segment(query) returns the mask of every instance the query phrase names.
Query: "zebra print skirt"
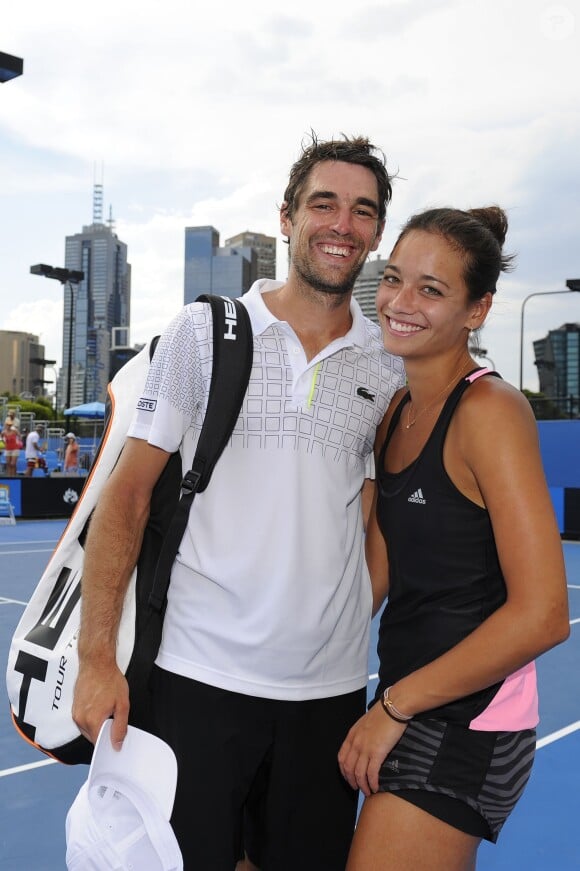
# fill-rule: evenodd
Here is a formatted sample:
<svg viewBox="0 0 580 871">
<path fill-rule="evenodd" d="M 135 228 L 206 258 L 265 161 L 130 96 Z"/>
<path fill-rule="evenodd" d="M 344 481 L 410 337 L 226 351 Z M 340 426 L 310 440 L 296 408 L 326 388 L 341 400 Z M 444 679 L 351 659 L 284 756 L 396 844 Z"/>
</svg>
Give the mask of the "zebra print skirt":
<svg viewBox="0 0 580 871">
<path fill-rule="evenodd" d="M 520 797 L 529 778 L 534 760 L 536 735 L 535 729 L 512 732 L 489 732 L 472 730 L 462 725 L 430 719 L 411 720 L 400 740 L 383 763 L 380 772 L 380 792 L 400 792 L 402 797 L 455 827 L 495 842 L 503 825 Z M 457 801 L 438 800 L 437 796 L 458 800 L 468 806 L 467 815 L 454 811 Z M 477 815 L 482 819 L 483 826 L 463 825 L 462 820 Z"/>
</svg>

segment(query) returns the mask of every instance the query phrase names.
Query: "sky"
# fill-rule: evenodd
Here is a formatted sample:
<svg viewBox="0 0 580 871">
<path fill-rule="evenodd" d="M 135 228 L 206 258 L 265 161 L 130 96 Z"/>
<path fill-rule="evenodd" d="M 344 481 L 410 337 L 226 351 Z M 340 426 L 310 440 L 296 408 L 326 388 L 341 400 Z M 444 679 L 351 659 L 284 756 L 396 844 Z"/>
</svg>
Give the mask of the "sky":
<svg viewBox="0 0 580 871">
<path fill-rule="evenodd" d="M 402 224 L 411 213 L 433 206 L 473 207 L 497 203 L 506 210 L 510 224 L 505 251 L 516 254 L 516 270 L 503 277 L 479 343 L 494 367 L 518 387 L 522 346 L 524 387 L 539 389 L 531 342 L 567 322 L 580 322 L 580 294 L 566 291 L 566 279 L 580 277 L 580 0 L 486 0 L 387 0 L 341 4 L 322 0 L 276 4 L 268 0 L 247 0 L 242 4 L 204 3 L 187 0 L 103 0 L 81 9 L 78 2 L 29 0 L 11 7 L 1 26 L 0 51 L 24 58 L 24 75 L 0 86 L 0 328 L 39 334 L 47 358 L 62 362 L 63 289 L 58 282 L 29 274 L 32 263 L 64 266 L 65 239 L 92 222 L 93 184 L 103 183 L 104 218 L 112 215 L 117 236 L 127 244 L 132 273 L 131 344 L 144 342 L 164 328 L 183 303 L 184 239 L 186 226 L 214 225 L 222 241 L 246 229 L 278 237 L 278 279 L 286 279 L 287 250 L 280 232 L 278 211 L 290 169 L 311 129 L 322 139 L 362 133 L 383 150 L 396 181 L 379 255 L 387 258 Z"/>
</svg>

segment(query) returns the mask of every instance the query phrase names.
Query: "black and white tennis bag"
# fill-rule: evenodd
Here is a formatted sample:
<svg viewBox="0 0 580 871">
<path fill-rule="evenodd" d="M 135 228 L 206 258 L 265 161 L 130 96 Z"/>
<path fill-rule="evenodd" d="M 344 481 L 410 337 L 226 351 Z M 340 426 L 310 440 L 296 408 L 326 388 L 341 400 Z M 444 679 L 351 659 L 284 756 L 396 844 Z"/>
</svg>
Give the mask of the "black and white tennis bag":
<svg viewBox="0 0 580 871">
<path fill-rule="evenodd" d="M 19 734 L 36 748 L 58 760 L 70 764 L 90 762 L 93 746 L 81 735 L 71 715 L 74 688 L 78 672 L 77 636 L 79 630 L 84 547 L 88 524 L 104 484 L 116 464 L 145 382 L 156 338 L 121 368 L 109 385 L 105 430 L 81 496 L 13 635 L 7 663 L 7 688 L 13 723 Z M 148 700 L 147 695 L 148 676 L 159 647 L 170 571 L 182 537 L 195 493 L 205 490 L 214 467 L 233 430 L 246 391 L 252 360 L 252 338 L 249 317 L 243 304 L 225 297 L 203 296 L 198 299 L 212 305 L 214 347 L 212 373 L 208 404 L 193 466 L 183 477 L 180 452 L 172 455 L 153 492 L 150 515 L 138 561 L 125 597 L 118 636 L 117 663 L 129 681 L 131 707 L 130 723 L 147 729 Z"/>
</svg>

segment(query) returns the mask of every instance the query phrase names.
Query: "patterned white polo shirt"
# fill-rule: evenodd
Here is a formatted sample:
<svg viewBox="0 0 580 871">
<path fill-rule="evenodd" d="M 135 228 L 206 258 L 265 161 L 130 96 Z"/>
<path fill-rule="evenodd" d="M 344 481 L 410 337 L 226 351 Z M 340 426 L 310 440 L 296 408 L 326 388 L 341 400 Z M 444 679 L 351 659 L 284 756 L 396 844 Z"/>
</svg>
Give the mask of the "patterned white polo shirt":
<svg viewBox="0 0 580 871">
<path fill-rule="evenodd" d="M 372 451 L 376 429 L 394 392 L 405 382 L 402 361 L 384 351 L 379 328 L 364 317 L 356 301 L 351 301 L 352 328 L 309 362 L 292 327 L 271 315 L 260 295 L 282 284 L 261 279 L 242 299 L 250 314 L 254 336 L 254 360 L 249 386 L 233 435 L 215 469 L 208 489 L 196 496 L 171 579 L 163 639 L 157 662 L 164 669 L 225 689 L 266 698 L 297 700 L 335 696 L 366 685 L 371 598 L 370 583 L 365 563 L 360 498 L 367 460 Z M 160 339 L 145 388 L 143 410 L 137 411 L 129 434 L 170 452 L 181 449 L 184 471 L 190 468 L 207 400 L 212 362 L 212 328 L 210 307 L 196 302 L 183 308 Z"/>
</svg>

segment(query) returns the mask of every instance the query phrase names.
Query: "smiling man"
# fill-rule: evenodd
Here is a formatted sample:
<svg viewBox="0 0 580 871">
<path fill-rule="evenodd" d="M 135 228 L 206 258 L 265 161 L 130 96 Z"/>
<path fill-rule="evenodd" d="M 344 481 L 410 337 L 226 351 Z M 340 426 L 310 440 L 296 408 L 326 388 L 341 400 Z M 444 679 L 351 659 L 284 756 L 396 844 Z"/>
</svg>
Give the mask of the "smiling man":
<svg viewBox="0 0 580 871">
<path fill-rule="evenodd" d="M 381 219 L 376 177 L 368 167 L 338 161 L 323 161 L 314 167 L 294 203 L 284 202 L 281 212 L 282 231 L 288 237 L 290 246 L 290 274 L 288 284 L 300 283 L 314 293 L 321 292 L 335 297 L 332 302 L 334 308 L 349 298 L 356 279 L 369 253 L 378 249 L 384 226 L 384 213 Z"/>
<path fill-rule="evenodd" d="M 402 362 L 384 351 L 379 328 L 364 317 L 351 292 L 367 256 L 379 246 L 392 187 L 382 154 L 361 136 L 326 142 L 313 139 L 292 168 L 281 209 L 281 229 L 289 243 L 289 272 L 287 282 L 258 281 L 243 298 L 253 326 L 254 352 L 250 382 L 234 434 L 218 463 L 210 487 L 195 501 L 171 577 L 163 637 L 153 676 L 155 730 L 176 752 L 180 771 L 172 821 L 187 867 L 232 871 L 240 854 L 243 814 L 250 856 L 263 871 L 343 871 L 355 822 L 358 795 L 341 778 L 336 754 L 351 725 L 364 713 L 372 596 L 364 556 L 361 492 L 376 430 L 396 389 L 404 383 Z M 105 718 L 113 715 L 112 741 L 122 741 L 127 727 L 128 691 L 114 656 L 119 610 L 148 512 L 151 491 L 171 452 L 180 449 L 186 466 L 197 441 L 211 375 L 211 316 L 204 305 L 196 302 L 181 311 L 159 340 L 141 406 L 136 412 L 129 439 L 93 517 L 86 545 L 79 676 L 73 713 L 83 733 L 94 741 Z"/>
</svg>

